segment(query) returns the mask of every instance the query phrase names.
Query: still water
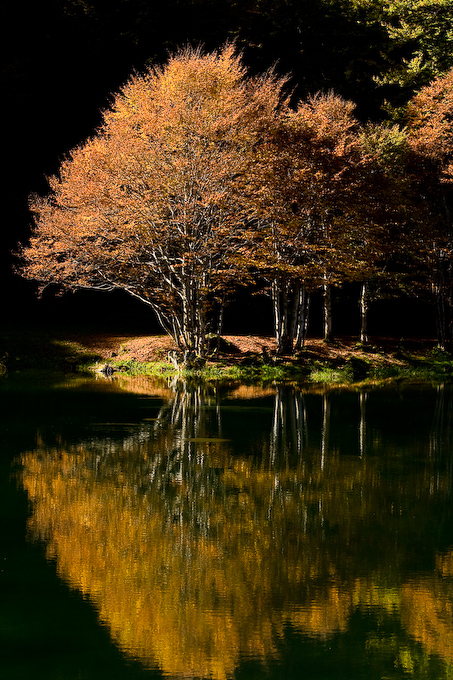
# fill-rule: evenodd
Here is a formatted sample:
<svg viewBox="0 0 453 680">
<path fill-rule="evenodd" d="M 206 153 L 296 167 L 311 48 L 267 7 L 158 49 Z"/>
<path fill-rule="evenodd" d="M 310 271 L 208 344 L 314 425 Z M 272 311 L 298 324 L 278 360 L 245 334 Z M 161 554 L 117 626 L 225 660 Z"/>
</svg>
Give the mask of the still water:
<svg viewBox="0 0 453 680">
<path fill-rule="evenodd" d="M 39 387 L 36 380 L 20 382 L 11 377 L 0 383 L 2 432 L 0 466 L 0 676 L 6 680 L 205 679 L 393 680 L 401 677 L 431 680 L 453 678 L 453 620 L 452 385 L 402 385 L 361 391 L 293 386 L 232 386 L 219 388 L 179 383 L 158 385 L 147 379 L 63 381 Z"/>
</svg>

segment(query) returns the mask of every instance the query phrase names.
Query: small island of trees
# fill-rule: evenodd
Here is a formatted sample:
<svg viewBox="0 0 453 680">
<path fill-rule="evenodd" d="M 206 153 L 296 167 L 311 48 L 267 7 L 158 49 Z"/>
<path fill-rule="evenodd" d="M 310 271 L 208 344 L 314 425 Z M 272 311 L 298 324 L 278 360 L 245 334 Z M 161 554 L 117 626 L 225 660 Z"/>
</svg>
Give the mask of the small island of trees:
<svg viewBox="0 0 453 680">
<path fill-rule="evenodd" d="M 453 70 L 422 87 L 398 113 L 398 122 L 362 123 L 355 116 L 355 104 L 329 90 L 295 101 L 287 80 L 272 69 L 261 75 L 250 75 L 233 43 L 218 50 L 210 53 L 188 47 L 178 51 L 163 65 L 134 76 L 116 95 L 97 132 L 65 158 L 45 197 L 33 196 L 30 203 L 35 228 L 28 244 L 21 249 L 20 274 L 39 283 L 40 290 L 53 283 L 62 290 L 93 289 L 109 291 L 121 289 L 152 307 L 164 329 L 181 350 L 204 356 L 209 333 L 221 333 L 223 310 L 240 286 L 249 286 L 272 299 L 275 335 L 280 354 L 290 354 L 302 347 L 306 335 L 310 296 L 321 289 L 324 303 L 324 337 L 332 339 L 331 289 L 349 282 L 360 283 L 361 341 L 367 341 L 366 316 L 370 301 L 399 290 L 430 301 L 435 307 L 439 345 L 452 350 L 453 261 L 451 207 L 453 171 Z"/>
</svg>

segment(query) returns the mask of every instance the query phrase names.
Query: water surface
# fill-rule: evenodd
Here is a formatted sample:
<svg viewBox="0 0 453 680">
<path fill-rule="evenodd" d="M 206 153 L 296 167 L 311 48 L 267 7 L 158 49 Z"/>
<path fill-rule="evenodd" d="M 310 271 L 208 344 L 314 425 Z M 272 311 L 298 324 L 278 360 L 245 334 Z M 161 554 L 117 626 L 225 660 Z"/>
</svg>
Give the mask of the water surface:
<svg viewBox="0 0 453 680">
<path fill-rule="evenodd" d="M 403 385 L 362 391 L 292 386 L 239 386 L 217 388 L 179 383 L 157 385 L 145 379 L 66 382 L 38 390 L 6 378 L 2 385 L 2 524 L 5 528 L 0 582 L 6 595 L 1 629 L 9 678 L 214 678 L 392 679 L 413 677 L 434 680 L 453 677 L 453 531 L 451 430 L 453 397 L 452 385 Z"/>
</svg>

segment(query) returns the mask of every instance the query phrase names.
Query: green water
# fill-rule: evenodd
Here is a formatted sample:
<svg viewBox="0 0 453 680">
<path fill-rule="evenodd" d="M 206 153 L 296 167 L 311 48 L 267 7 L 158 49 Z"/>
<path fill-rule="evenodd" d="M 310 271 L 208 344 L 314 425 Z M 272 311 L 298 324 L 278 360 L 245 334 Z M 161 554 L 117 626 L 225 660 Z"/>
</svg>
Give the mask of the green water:
<svg viewBox="0 0 453 680">
<path fill-rule="evenodd" d="M 429 679 L 453 678 L 453 529 L 451 428 L 453 407 L 453 385 L 403 385 L 359 391 L 323 388 L 233 385 L 217 389 L 180 383 L 158 385 L 145 379 L 55 380 L 19 377 L 5 377 L 0 385 L 1 413 L 0 502 L 0 613 L 1 677 L 7 679 L 79 680 L 168 678 L 348 680 Z"/>
</svg>

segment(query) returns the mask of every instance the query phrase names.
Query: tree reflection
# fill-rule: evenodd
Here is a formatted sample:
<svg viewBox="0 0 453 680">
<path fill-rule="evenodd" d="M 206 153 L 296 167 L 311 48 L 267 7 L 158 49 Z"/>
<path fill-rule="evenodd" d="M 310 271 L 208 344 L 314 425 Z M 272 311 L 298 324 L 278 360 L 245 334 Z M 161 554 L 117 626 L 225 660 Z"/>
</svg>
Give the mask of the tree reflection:
<svg viewBox="0 0 453 680">
<path fill-rule="evenodd" d="M 46 541 L 49 558 L 54 559 L 60 576 L 91 599 L 120 648 L 172 677 L 230 677 L 241 658 L 269 659 L 277 654 L 278 642 L 288 625 L 307 636 L 325 638 L 347 630 L 352 611 L 371 608 L 398 616 L 410 635 L 448 663 L 453 663 L 453 629 L 452 552 L 438 553 L 435 575 L 404 576 L 421 546 L 426 550 L 439 507 L 445 505 L 450 491 L 449 459 L 444 466 L 440 442 L 436 444 L 437 456 L 427 456 L 425 464 L 405 467 L 389 445 L 386 456 L 364 455 L 377 450 L 376 426 L 367 422 L 370 399 L 353 395 L 355 455 L 342 456 L 329 433 L 337 407 L 327 390 L 310 403 L 300 388 L 275 388 L 273 410 L 259 423 L 268 440 L 259 437 L 260 455 L 243 455 L 222 422 L 224 395 L 203 385 L 175 384 L 156 417 L 119 436 L 95 436 L 76 445 L 41 446 L 23 456 L 23 482 L 34 508 L 29 524 L 32 535 Z M 433 443 L 446 436 L 442 429 L 450 426 L 451 396 L 439 391 L 427 439 Z"/>
</svg>

